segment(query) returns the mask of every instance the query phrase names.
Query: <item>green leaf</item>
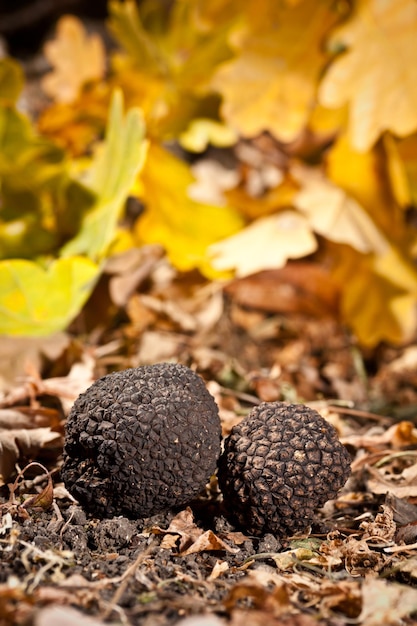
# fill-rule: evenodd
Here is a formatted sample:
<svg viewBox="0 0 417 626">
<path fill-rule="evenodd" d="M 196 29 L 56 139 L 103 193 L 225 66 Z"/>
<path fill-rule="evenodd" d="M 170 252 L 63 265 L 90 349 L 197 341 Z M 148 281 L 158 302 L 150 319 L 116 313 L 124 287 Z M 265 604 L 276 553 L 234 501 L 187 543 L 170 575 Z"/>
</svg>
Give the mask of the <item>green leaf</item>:
<svg viewBox="0 0 417 626">
<path fill-rule="evenodd" d="M 123 119 L 123 99 L 120 91 L 116 91 L 113 96 L 105 143 L 102 150 L 98 156 L 88 178 L 84 182 L 96 195 L 96 201 L 82 221 L 81 227 L 77 235 L 63 247 L 61 252 L 62 256 L 85 254 L 94 260 L 103 258 L 116 233 L 117 222 L 120 216 L 125 201 L 134 182 L 136 175 L 144 163 L 147 150 L 147 143 L 144 139 L 145 128 L 140 109 L 131 108 Z"/>
<path fill-rule="evenodd" d="M 9 58 L 0 59 L 0 105 L 11 105 L 15 103 L 19 96 L 22 90 L 24 82 L 24 74 L 20 65 L 15 61 Z"/>
<path fill-rule="evenodd" d="M 0 334 L 42 336 L 64 329 L 78 313 L 89 296 L 99 275 L 100 267 L 87 258 L 79 257 L 54 260 L 46 269 L 37 263 L 31 261 L 19 259 L 0 261 Z"/>
</svg>

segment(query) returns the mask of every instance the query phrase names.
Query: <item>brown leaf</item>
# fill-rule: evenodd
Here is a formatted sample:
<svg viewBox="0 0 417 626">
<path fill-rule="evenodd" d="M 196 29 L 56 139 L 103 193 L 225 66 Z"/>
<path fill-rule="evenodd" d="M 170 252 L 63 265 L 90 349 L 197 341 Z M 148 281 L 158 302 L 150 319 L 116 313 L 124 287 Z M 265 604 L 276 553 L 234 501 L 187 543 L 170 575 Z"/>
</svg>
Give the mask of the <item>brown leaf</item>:
<svg viewBox="0 0 417 626">
<path fill-rule="evenodd" d="M 275 313 L 300 313 L 319 317 L 336 315 L 338 308 L 338 290 L 326 270 L 315 264 L 311 263 L 293 262 L 280 269 L 261 272 L 252 276 L 233 281 L 226 287 L 225 291 L 238 305 Z"/>
<path fill-rule="evenodd" d="M 382 624 L 397 624 L 405 617 L 413 613 L 417 610 L 417 590 L 407 586 L 393 583 L 382 580 L 370 578 L 365 578 L 362 588 L 362 610 L 360 616 L 360 622 L 367 626 L 379 626 Z"/>
<path fill-rule="evenodd" d="M 61 434 L 54 432 L 49 428 L 37 428 L 33 429 L 0 430 L 0 486 L 6 484 L 10 478 L 14 470 L 16 463 L 22 459 L 35 457 L 42 448 L 60 448 L 63 444 L 63 438 Z"/>
<path fill-rule="evenodd" d="M 105 626 L 105 622 L 88 616 L 77 610 L 69 606 L 51 606 L 39 610 L 35 616 L 34 622 L 34 626 L 55 626 L 58 624 L 61 626 Z"/>
<path fill-rule="evenodd" d="M 168 529 L 164 530 L 158 527 L 153 527 L 153 532 L 165 535 L 161 543 L 161 548 L 170 549 L 177 547 L 180 555 L 185 555 L 208 550 L 224 550 L 234 553 L 239 551 L 239 549 L 233 549 L 218 537 L 210 530 L 205 532 L 195 524 L 193 514 L 191 509 L 188 507 L 176 515 L 169 525 Z"/>
<path fill-rule="evenodd" d="M 182 556 L 198 552 L 207 551 L 213 551 L 224 550 L 233 553 L 239 552 L 239 549 L 233 549 L 226 543 L 217 536 L 216 536 L 214 532 L 210 530 L 207 530 L 200 536 L 185 550 L 180 553 Z"/>
<path fill-rule="evenodd" d="M 370 466 L 367 468 L 368 478 L 366 482 L 367 487 L 370 492 L 376 494 L 385 494 L 390 492 L 399 498 L 417 497 L 417 464 L 407 467 L 399 474 L 395 473 L 389 474 L 383 474 L 382 471 Z"/>
</svg>

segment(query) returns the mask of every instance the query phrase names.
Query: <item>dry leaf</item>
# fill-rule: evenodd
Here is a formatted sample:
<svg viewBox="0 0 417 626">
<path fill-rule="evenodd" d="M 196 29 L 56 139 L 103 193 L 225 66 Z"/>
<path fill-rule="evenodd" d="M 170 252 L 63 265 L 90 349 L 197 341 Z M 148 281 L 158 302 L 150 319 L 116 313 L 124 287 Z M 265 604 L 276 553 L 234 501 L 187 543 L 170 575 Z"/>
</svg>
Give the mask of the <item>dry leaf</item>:
<svg viewBox="0 0 417 626">
<path fill-rule="evenodd" d="M 290 262 L 284 267 L 277 270 L 268 270 L 231 282 L 225 287 L 225 291 L 238 305 L 274 313 L 298 313 L 320 317 L 337 314 L 339 295 L 339 290 L 327 271 L 318 265 L 312 263 Z"/>
<path fill-rule="evenodd" d="M 358 0 L 351 19 L 332 35 L 333 44 L 345 46 L 347 50 L 331 64 L 319 88 L 319 100 L 325 107 L 336 108 L 349 102 L 349 132 L 352 143 L 357 150 L 367 151 L 384 131 L 389 130 L 403 138 L 417 129 L 417 51 L 416 40 L 417 18 L 417 6 L 414 0 L 397 0 L 393 2 L 381 2 L 377 0 Z"/>
<path fill-rule="evenodd" d="M 303 189 L 294 197 L 294 205 L 304 213 L 312 230 L 330 240 L 339 243 L 348 244 L 360 252 L 365 253 L 374 252 L 378 254 L 382 254 L 387 251 L 388 247 L 387 241 L 361 206 L 340 188 L 327 179 L 317 170 L 298 166 L 292 169 L 292 173 L 301 185 Z"/>
<path fill-rule="evenodd" d="M 90 617 L 70 606 L 48 606 L 37 611 L 34 618 L 34 626 L 55 626 L 58 624 L 61 626 L 105 626 L 105 622 L 101 620 Z"/>
<path fill-rule="evenodd" d="M 53 72 L 46 75 L 42 81 L 43 90 L 58 102 L 65 103 L 73 102 L 79 94 L 83 85 L 89 81 L 101 79 L 105 71 L 105 52 L 103 44 L 99 36 L 95 34 L 88 35 L 81 21 L 72 16 L 64 16 L 57 23 L 57 35 L 55 39 L 46 43 L 44 49 L 45 56 L 54 68 Z"/>
<path fill-rule="evenodd" d="M 169 549 L 176 547 L 182 556 L 208 550 L 225 550 L 232 553 L 236 553 L 240 549 L 233 549 L 218 537 L 210 530 L 205 532 L 195 524 L 193 514 L 191 509 L 187 507 L 173 518 L 167 530 L 163 530 L 158 527 L 154 527 L 153 532 L 165 535 L 160 544 L 162 548 Z"/>
<path fill-rule="evenodd" d="M 365 578 L 362 588 L 362 610 L 358 620 L 365 626 L 381 626 L 381 624 L 398 624 L 402 619 L 414 613 L 417 609 L 417 590 L 407 586 L 372 578 Z"/>
<path fill-rule="evenodd" d="M 367 488 L 371 493 L 378 494 L 393 494 L 397 497 L 402 499 L 414 497 L 417 497 L 417 463 L 406 468 L 399 474 L 395 473 L 389 474 L 381 470 L 371 466 L 367 468 L 368 477 L 366 482 Z"/>
<path fill-rule="evenodd" d="M 289 258 L 297 258 L 306 256 L 314 252 L 317 248 L 317 242 L 311 230 L 308 220 L 301 214 L 291 210 L 286 210 L 268 217 L 260 218 L 238 233 L 218 243 L 211 245 L 208 250 L 212 265 L 217 270 L 234 270 L 238 277 L 246 276 L 267 269 L 282 268 Z"/>
<path fill-rule="evenodd" d="M 34 428 L 36 429 L 10 430 L 4 430 L 0 431 L 0 486 L 7 483 L 15 468 L 15 464 L 25 458 L 34 458 L 42 448 L 50 448 L 59 449 L 63 444 L 63 438 L 61 434 L 54 432 L 49 428 Z"/>
<path fill-rule="evenodd" d="M 246 23 L 243 29 L 232 34 L 231 42 L 236 52 L 236 58 L 220 66 L 211 84 L 223 96 L 222 115 L 232 128 L 237 128 L 242 136 L 251 137 L 267 130 L 283 141 L 293 141 L 306 124 L 314 101 L 317 82 L 327 60 L 320 43 L 335 19 L 327 4 L 310 0 L 305 0 L 297 6 L 292 7 L 280 2 L 253 3 L 247 10 Z"/>
<path fill-rule="evenodd" d="M 225 561 L 221 561 L 217 560 L 210 574 L 207 579 L 208 581 L 214 580 L 218 578 L 229 569 L 229 564 Z"/>
</svg>

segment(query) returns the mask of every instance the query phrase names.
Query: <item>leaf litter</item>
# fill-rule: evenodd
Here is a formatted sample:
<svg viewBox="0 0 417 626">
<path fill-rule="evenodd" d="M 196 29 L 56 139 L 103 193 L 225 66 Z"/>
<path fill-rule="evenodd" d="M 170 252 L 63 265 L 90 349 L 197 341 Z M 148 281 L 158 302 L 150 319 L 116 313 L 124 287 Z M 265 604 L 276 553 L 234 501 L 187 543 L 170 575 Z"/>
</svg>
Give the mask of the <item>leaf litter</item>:
<svg viewBox="0 0 417 626">
<path fill-rule="evenodd" d="M 342 326 L 304 309 L 302 296 L 295 290 L 290 313 L 278 310 L 273 300 L 268 312 L 269 282 L 259 281 L 253 309 L 238 289 L 241 279 L 224 296 L 207 281 L 173 271 L 163 256 L 152 257 L 147 278 L 139 291 L 117 300 L 119 313 L 124 310 L 123 322 L 115 324 L 114 307 L 107 310 L 107 326 L 100 331 L 93 325 L 82 344 L 71 331 L 60 355 L 27 363 L 19 381 L 7 383 L 2 394 L 0 444 L 15 441 L 13 462 L 6 464 L 1 500 L 0 546 L 1 550 L 0 612 L 3 623 L 49 624 L 63 608 L 68 620 L 94 619 L 92 623 L 165 624 L 197 625 L 209 615 L 218 625 L 229 623 L 314 624 L 409 624 L 417 607 L 417 564 L 415 556 L 417 508 L 415 443 L 417 435 L 413 419 L 417 398 L 409 393 L 406 402 L 397 403 L 397 392 L 404 380 L 398 373 L 409 372 L 414 363 L 413 350 L 388 348 L 367 357 L 380 367 L 366 377 L 359 364 L 354 340 Z M 218 404 L 225 434 L 254 404 L 265 399 L 304 401 L 318 409 L 336 428 L 352 456 L 353 474 L 337 499 L 327 503 L 318 513 L 309 533 L 280 544 L 273 535 L 254 538 L 226 522 L 215 477 L 204 494 L 186 508 L 143 520 L 89 518 L 67 493 L 59 477 L 63 425 L 73 400 L 99 375 L 141 363 L 147 342 L 154 342 L 152 356 L 189 363 L 203 375 Z M 46 439 L 31 450 L 21 444 L 10 427 L 17 416 L 26 438 L 45 431 Z M 136 328 L 130 303 L 138 299 L 152 313 L 146 327 Z M 130 275 L 131 263 L 115 265 L 119 276 Z M 264 326 L 274 321 L 273 335 Z M 282 277 L 291 285 L 291 272 Z M 88 305 L 82 316 L 88 321 Z"/>
</svg>

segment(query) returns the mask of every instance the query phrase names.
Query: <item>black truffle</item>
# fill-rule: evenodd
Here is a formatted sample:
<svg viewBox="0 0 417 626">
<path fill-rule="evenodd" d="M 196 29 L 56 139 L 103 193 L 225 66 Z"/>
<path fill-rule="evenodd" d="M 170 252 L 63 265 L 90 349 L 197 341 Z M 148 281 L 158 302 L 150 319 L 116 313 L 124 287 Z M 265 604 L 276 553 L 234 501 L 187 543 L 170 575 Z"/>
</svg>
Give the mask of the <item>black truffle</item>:
<svg viewBox="0 0 417 626">
<path fill-rule="evenodd" d="M 201 492 L 215 470 L 220 451 L 221 431 L 217 405 L 200 376 L 187 367 L 176 364 L 163 363 L 135 368 L 108 375 L 98 380 L 76 400 L 67 421 L 63 463 L 61 476 L 69 492 L 90 512 L 100 517 L 119 515 L 141 518 L 184 504 Z"/>
<path fill-rule="evenodd" d="M 350 475 L 350 461 L 348 452 L 338 439 L 335 428 L 314 410 L 303 405 L 290 405 L 278 402 L 265 403 L 254 408 L 247 417 L 234 427 L 225 442 L 224 451 L 219 460 L 218 477 L 220 489 L 223 493 L 225 510 L 230 519 L 249 533 L 257 535 L 269 532 L 283 538 L 306 529 L 314 519 L 314 511 L 328 500 L 334 497 Z"/>
</svg>

